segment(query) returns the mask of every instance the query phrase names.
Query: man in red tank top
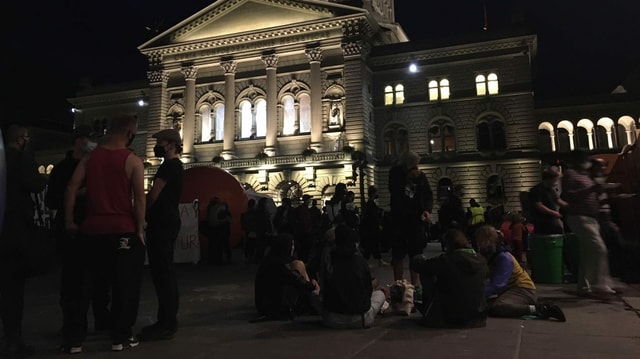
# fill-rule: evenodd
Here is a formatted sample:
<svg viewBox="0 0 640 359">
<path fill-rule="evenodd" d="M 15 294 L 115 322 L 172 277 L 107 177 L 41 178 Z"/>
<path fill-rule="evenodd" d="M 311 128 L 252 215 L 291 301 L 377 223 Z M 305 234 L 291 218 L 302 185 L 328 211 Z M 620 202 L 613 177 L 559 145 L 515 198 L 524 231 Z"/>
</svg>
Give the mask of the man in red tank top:
<svg viewBox="0 0 640 359">
<path fill-rule="evenodd" d="M 109 133 L 105 142 L 80 161 L 67 188 L 65 199 L 66 229 L 70 234 L 82 236 L 85 248 L 82 248 L 86 262 L 84 267 L 87 280 L 81 286 L 104 280 L 108 281 L 112 289 L 112 304 L 110 333 L 112 341 L 112 351 L 120 351 L 127 347 L 137 346 L 138 342 L 132 334 L 132 328 L 137 318 L 139 303 L 141 276 L 145 258 L 144 221 L 146 200 L 143 186 L 144 170 L 142 161 L 129 148 L 137 132 L 137 120 L 129 116 L 114 117 L 110 122 Z M 80 353 L 86 334 L 86 326 L 89 298 L 82 293 L 91 293 L 83 288 L 77 292 L 78 312 L 73 325 L 64 334 L 63 350 L 70 353 Z M 84 182 L 87 201 L 87 217 L 80 227 L 74 223 L 73 212 L 77 191 Z"/>
</svg>

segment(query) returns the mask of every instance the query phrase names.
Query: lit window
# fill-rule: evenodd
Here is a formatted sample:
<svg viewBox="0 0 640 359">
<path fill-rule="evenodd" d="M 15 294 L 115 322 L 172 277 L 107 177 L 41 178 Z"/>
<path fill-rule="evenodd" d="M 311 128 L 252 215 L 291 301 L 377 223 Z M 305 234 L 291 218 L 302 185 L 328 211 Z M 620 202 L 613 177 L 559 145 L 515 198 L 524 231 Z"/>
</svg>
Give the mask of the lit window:
<svg viewBox="0 0 640 359">
<path fill-rule="evenodd" d="M 202 107 L 200 112 L 201 122 L 201 137 L 200 142 L 207 142 L 213 139 L 213 128 L 211 108 L 207 105 Z"/>
<path fill-rule="evenodd" d="M 214 129 L 215 137 L 215 141 L 219 141 L 223 140 L 224 136 L 224 126 L 225 108 L 223 104 L 219 104 L 215 106 L 214 115 L 215 113 L 215 119 L 213 122 L 215 126 L 215 131 Z"/>
<path fill-rule="evenodd" d="M 266 117 L 266 102 L 264 99 L 256 100 L 256 118 L 255 133 L 257 137 L 265 137 L 266 135 L 267 122 Z"/>
<path fill-rule="evenodd" d="M 393 103 L 394 97 L 393 90 L 392 86 L 386 86 L 385 89 L 385 105 L 392 105 Z"/>
<path fill-rule="evenodd" d="M 450 95 L 449 80 L 445 79 L 442 79 L 440 82 L 440 96 L 442 100 L 446 100 L 449 99 Z"/>
<path fill-rule="evenodd" d="M 487 80 L 488 90 L 489 94 L 497 94 L 499 90 L 498 83 L 498 78 L 496 74 L 492 73 L 488 75 Z"/>
<path fill-rule="evenodd" d="M 491 73 L 486 76 L 481 74 L 477 75 L 475 79 L 477 95 L 479 96 L 483 96 L 487 94 L 499 94 L 499 89 L 498 78 L 495 73 Z"/>
<path fill-rule="evenodd" d="M 252 130 L 253 122 L 252 107 L 250 101 L 244 101 L 240 104 L 241 126 L 241 138 L 250 138 L 254 132 L 253 128 Z"/>
<path fill-rule="evenodd" d="M 438 85 L 437 81 L 433 80 L 429 82 L 429 99 L 430 101 L 434 101 L 438 100 L 439 96 Z"/>
<path fill-rule="evenodd" d="M 294 134 L 295 128 L 295 102 L 293 96 L 285 96 L 283 99 L 283 116 L 284 114 L 283 121 L 283 135 L 290 135 Z"/>
<path fill-rule="evenodd" d="M 398 84 L 395 88 L 395 103 L 398 104 L 403 104 L 404 102 L 405 97 L 404 96 L 404 87 L 402 84 Z"/>
<path fill-rule="evenodd" d="M 428 131 L 428 143 L 429 153 L 433 154 L 446 153 L 451 153 L 456 151 L 456 145 L 455 130 L 453 124 L 450 120 L 438 120 L 432 124 Z"/>
<path fill-rule="evenodd" d="M 300 119 L 300 133 L 311 133 L 311 109 L 310 102 L 311 104 L 310 96 L 306 94 L 302 94 L 299 98 L 300 102 L 300 109 L 299 113 Z"/>
<path fill-rule="evenodd" d="M 391 125 L 384 133 L 384 151 L 386 156 L 396 156 L 409 151 L 408 133 L 406 129 L 400 125 Z"/>
</svg>

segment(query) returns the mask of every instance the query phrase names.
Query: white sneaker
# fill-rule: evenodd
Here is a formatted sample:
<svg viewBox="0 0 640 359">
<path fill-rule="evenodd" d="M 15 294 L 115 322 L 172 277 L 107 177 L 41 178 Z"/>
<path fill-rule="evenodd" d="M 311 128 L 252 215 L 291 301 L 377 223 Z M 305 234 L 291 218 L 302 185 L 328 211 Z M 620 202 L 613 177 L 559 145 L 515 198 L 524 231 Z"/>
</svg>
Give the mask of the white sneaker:
<svg viewBox="0 0 640 359">
<path fill-rule="evenodd" d="M 385 300 L 385 301 L 382 306 L 379 313 L 381 314 L 385 314 L 383 313 L 388 310 L 390 306 L 389 302 Z"/>
<path fill-rule="evenodd" d="M 116 343 L 112 344 L 111 350 L 114 351 L 121 351 L 125 349 L 126 348 L 131 348 L 135 347 L 139 345 L 139 341 L 134 337 L 133 336 L 129 338 L 128 338 L 126 343 Z"/>
</svg>

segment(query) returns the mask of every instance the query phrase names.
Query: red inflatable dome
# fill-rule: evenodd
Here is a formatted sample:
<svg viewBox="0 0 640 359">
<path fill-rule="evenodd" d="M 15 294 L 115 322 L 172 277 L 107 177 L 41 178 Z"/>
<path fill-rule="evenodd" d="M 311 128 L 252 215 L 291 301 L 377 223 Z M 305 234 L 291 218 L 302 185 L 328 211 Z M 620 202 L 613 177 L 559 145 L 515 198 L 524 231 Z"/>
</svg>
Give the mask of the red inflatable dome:
<svg viewBox="0 0 640 359">
<path fill-rule="evenodd" d="M 228 204 L 232 217 L 230 242 L 232 247 L 238 246 L 242 238 L 242 231 L 240 223 L 240 217 L 242 213 L 246 211 L 248 198 L 246 193 L 241 183 L 232 175 L 228 172 L 217 167 L 209 167 L 199 166 L 190 168 L 185 170 L 183 191 L 181 196 L 180 203 L 191 203 L 197 198 L 199 202 L 199 221 L 206 220 L 207 205 L 212 197 L 217 197 Z M 206 237 L 200 236 L 201 252 L 204 258 L 207 252 Z"/>
</svg>

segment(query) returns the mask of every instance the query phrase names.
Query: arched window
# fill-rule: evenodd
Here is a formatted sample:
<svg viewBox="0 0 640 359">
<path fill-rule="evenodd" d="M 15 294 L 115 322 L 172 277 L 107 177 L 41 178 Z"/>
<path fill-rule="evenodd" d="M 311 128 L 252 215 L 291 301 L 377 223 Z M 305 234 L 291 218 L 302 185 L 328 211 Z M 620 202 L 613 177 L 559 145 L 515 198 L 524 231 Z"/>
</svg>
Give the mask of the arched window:
<svg viewBox="0 0 640 359">
<path fill-rule="evenodd" d="M 486 115 L 478 121 L 476 138 L 478 151 L 499 151 L 506 150 L 506 134 L 503 121 L 498 117 L 494 115 Z"/>
<path fill-rule="evenodd" d="M 587 129 L 583 127 L 577 127 L 575 131 L 576 131 L 576 148 L 579 149 L 587 151 L 590 150 L 589 143 L 589 138 Z"/>
<path fill-rule="evenodd" d="M 571 147 L 570 143 L 569 134 L 568 130 L 564 128 L 558 128 L 557 131 L 558 147 L 558 151 L 561 152 L 567 152 L 571 151 Z"/>
<path fill-rule="evenodd" d="M 255 128 L 255 135 L 258 137 L 265 137 L 266 135 L 267 122 L 266 107 L 266 102 L 263 98 L 256 101 Z"/>
<path fill-rule="evenodd" d="M 295 130 L 295 101 L 292 96 L 286 95 L 288 96 L 283 97 L 283 135 L 290 135 L 294 134 Z"/>
<path fill-rule="evenodd" d="M 211 108 L 209 105 L 201 106 L 200 112 L 201 124 L 201 137 L 199 142 L 209 142 L 214 137 L 213 134 L 214 125 L 212 115 Z"/>
<path fill-rule="evenodd" d="M 395 156 L 409 151 L 409 147 L 408 134 L 407 130 L 401 125 L 391 125 L 385 130 L 383 138 L 384 140 L 384 154 L 387 156 Z"/>
<path fill-rule="evenodd" d="M 439 82 L 435 80 L 430 81 L 428 87 L 429 85 L 429 100 L 432 101 L 441 100 L 445 100 L 449 99 L 450 94 L 449 85 L 449 81 L 446 79 L 441 79 Z"/>
<path fill-rule="evenodd" d="M 311 133 L 311 115 L 310 96 L 307 94 L 302 94 L 299 96 L 300 106 L 299 114 L 300 116 L 300 133 Z"/>
<path fill-rule="evenodd" d="M 241 138 L 246 139 L 251 138 L 253 134 L 255 137 L 255 129 L 253 126 L 253 121 L 252 106 L 249 101 L 242 101 L 240 105 L 241 127 Z"/>
<path fill-rule="evenodd" d="M 600 125 L 599 124 L 596 128 L 596 138 L 597 148 L 600 149 L 607 149 L 609 148 L 607 131 L 605 127 Z"/>
<path fill-rule="evenodd" d="M 395 103 L 398 104 L 403 104 L 405 99 L 404 88 L 405 87 L 401 84 L 399 84 L 395 86 Z"/>
<path fill-rule="evenodd" d="M 222 141 L 224 137 L 224 126 L 225 108 L 223 104 L 216 104 L 214 108 L 215 120 L 213 121 L 215 126 L 215 136 L 214 141 Z"/>
<path fill-rule="evenodd" d="M 435 122 L 429 127 L 428 134 L 428 141 L 429 153 L 435 154 L 441 153 L 456 152 L 456 146 L 455 129 L 452 122 L 447 120 L 440 120 Z"/>
<path fill-rule="evenodd" d="M 541 152 L 545 153 L 549 153 L 553 151 L 552 144 L 551 133 L 546 129 L 539 129 L 538 132 L 538 146 Z"/>
<path fill-rule="evenodd" d="M 478 74 L 475 79 L 476 85 L 476 91 L 478 96 L 483 96 L 489 94 L 498 94 L 499 92 L 498 76 L 494 73 L 490 73 L 486 76 L 483 74 Z"/>
<path fill-rule="evenodd" d="M 404 88 L 403 84 L 398 84 L 393 87 L 389 85 L 385 87 L 385 105 L 403 104 L 405 99 Z"/>
</svg>

